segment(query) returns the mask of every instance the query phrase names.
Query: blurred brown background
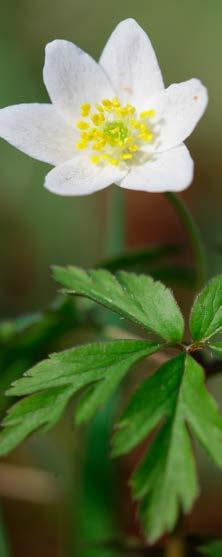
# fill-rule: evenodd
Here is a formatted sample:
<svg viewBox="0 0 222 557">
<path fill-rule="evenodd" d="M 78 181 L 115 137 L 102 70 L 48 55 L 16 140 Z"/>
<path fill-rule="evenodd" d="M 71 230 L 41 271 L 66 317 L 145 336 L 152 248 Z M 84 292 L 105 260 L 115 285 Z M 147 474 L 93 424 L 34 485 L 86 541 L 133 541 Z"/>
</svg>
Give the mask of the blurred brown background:
<svg viewBox="0 0 222 557">
<path fill-rule="evenodd" d="M 127 17 L 134 17 L 149 34 L 159 59 L 166 85 L 198 76 L 208 86 L 210 101 L 207 112 L 189 142 L 196 168 L 194 183 L 184 196 L 197 219 L 207 246 L 210 274 L 222 271 L 222 237 L 221 218 L 222 196 L 222 119 L 221 115 L 222 81 L 221 61 L 222 43 L 222 0 L 167 0 L 115 0 L 109 1 L 103 0 L 0 0 L 0 107 L 25 102 L 48 102 L 42 79 L 45 43 L 56 38 L 64 38 L 74 42 L 98 59 L 105 42 L 116 24 Z M 106 191 L 88 197 L 64 199 L 51 194 L 42 188 L 44 176 L 48 169 L 47 165 L 31 159 L 0 140 L 0 317 L 3 318 L 42 308 L 53 299 L 55 288 L 50 278 L 49 265 L 70 263 L 93 266 L 104 254 L 104 229 L 106 221 Z M 64 504 L 57 492 L 59 482 L 54 486 L 54 477 L 61 479 L 62 489 L 70 488 L 73 477 L 73 451 L 67 449 L 67 438 L 73 444 L 73 431 L 65 422 L 50 439 L 32 442 L 16 454 L 12 462 L 43 470 L 50 469 L 49 500 L 41 502 L 41 488 L 44 493 L 44 475 L 40 482 L 40 501 L 36 503 L 38 480 L 35 476 L 33 502 L 21 502 L 19 497 L 13 502 L 3 493 L 4 512 L 12 538 L 11 555 L 17 557 L 46 557 L 75 554 L 66 552 L 64 540 L 65 534 L 61 509 Z M 176 242 L 185 237 L 179 223 L 162 195 L 126 192 L 127 238 L 128 248 L 169 241 Z M 213 528 L 222 534 L 221 509 L 222 479 L 204 459 L 202 463 L 202 476 L 209 479 L 193 519 L 188 521 L 190 529 Z M 220 380 L 218 379 L 214 390 L 220 391 Z M 52 473 L 52 459 L 56 464 Z M 20 474 L 16 482 L 20 485 Z M 21 481 L 26 483 L 24 474 Z"/>
</svg>

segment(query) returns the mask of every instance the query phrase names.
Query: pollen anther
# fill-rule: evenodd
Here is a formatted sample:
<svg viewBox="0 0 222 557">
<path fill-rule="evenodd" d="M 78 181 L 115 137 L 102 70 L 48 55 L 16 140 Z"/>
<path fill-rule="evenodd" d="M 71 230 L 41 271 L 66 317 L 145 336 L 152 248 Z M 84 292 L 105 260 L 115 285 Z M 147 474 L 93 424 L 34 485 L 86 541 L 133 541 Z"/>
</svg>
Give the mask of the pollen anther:
<svg viewBox="0 0 222 557">
<path fill-rule="evenodd" d="M 91 151 L 90 161 L 94 164 L 109 164 L 115 166 L 126 164 L 133 159 L 138 156 L 138 152 L 143 149 L 143 144 L 154 141 L 154 126 L 150 124 L 149 119 L 153 117 L 156 111 L 152 109 L 146 110 L 137 115 L 136 108 L 130 104 L 122 105 L 116 96 L 112 99 L 105 99 L 95 105 L 96 112 L 93 110 L 90 103 L 85 103 L 81 105 L 80 112 L 84 120 L 80 120 L 75 124 L 80 132 L 80 139 L 76 145 L 77 149 Z M 96 152 L 99 154 L 92 154 Z"/>
</svg>

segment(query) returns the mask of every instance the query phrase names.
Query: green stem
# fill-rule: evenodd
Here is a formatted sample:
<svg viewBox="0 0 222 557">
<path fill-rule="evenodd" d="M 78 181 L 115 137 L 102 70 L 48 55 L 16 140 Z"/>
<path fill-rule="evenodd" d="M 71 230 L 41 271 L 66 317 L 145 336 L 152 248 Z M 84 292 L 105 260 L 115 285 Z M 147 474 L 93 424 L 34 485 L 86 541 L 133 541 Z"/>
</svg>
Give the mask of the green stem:
<svg viewBox="0 0 222 557">
<path fill-rule="evenodd" d="M 207 277 L 206 256 L 205 251 L 199 230 L 193 217 L 188 208 L 181 197 L 171 192 L 169 192 L 164 195 L 170 203 L 174 208 L 178 216 L 183 224 L 191 243 L 191 247 L 196 266 L 196 285 L 198 289 L 203 287 Z"/>
<path fill-rule="evenodd" d="M 11 553 L 9 545 L 8 536 L 7 534 L 3 516 L 2 509 L 0 509 L 0 553 L 1 557 L 10 557 L 11 555 Z"/>
<path fill-rule="evenodd" d="M 89 547 L 87 550 L 81 550 L 82 557 L 86 557 L 90 554 L 94 555 L 93 545 L 101 539 L 110 539 L 118 535 L 114 508 L 117 507 L 116 499 L 117 495 L 115 486 L 117 486 L 116 469 L 115 465 L 110 460 L 110 450 L 109 441 L 113 423 L 113 419 L 120 392 L 120 389 L 97 415 L 90 422 L 87 434 L 85 450 L 85 461 L 83 471 L 83 482 L 82 493 L 80 493 L 80 515 L 79 524 L 80 536 Z M 109 258 L 115 255 L 120 255 L 124 249 L 125 238 L 124 205 L 124 190 L 117 186 L 113 186 L 107 191 L 108 201 L 106 218 L 105 249 L 105 257 Z M 119 554 L 108 548 L 101 551 L 101 553 L 104 557 L 118 557 Z M 108 326 L 113 324 L 113 316 L 107 315 L 105 319 Z"/>
<path fill-rule="evenodd" d="M 105 256 L 110 257 L 115 256 L 120 254 L 124 251 L 125 243 L 125 215 L 124 206 L 125 202 L 124 195 L 124 190 L 117 186 L 112 186 L 108 192 L 107 220 L 107 228 L 105 244 Z"/>
</svg>

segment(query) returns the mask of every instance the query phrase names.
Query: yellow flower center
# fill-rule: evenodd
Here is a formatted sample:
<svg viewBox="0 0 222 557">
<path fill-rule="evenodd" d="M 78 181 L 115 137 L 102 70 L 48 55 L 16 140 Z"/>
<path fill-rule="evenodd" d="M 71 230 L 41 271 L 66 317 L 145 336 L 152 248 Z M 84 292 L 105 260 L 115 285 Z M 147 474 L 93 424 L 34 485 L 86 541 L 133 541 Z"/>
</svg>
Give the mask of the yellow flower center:
<svg viewBox="0 0 222 557">
<path fill-rule="evenodd" d="M 110 99 L 103 99 L 101 103 L 97 104 L 94 111 L 89 103 L 85 103 L 81 105 L 81 115 L 83 118 L 76 123 L 77 127 L 80 132 L 80 138 L 76 146 L 80 150 L 87 150 L 90 154 L 90 159 L 93 164 L 103 164 L 105 163 L 117 166 L 121 163 L 127 163 L 137 156 L 142 150 L 144 145 L 154 141 L 154 126 L 151 120 L 155 114 L 155 110 L 150 109 L 137 114 L 135 107 L 130 104 L 122 105 L 117 97 Z"/>
</svg>

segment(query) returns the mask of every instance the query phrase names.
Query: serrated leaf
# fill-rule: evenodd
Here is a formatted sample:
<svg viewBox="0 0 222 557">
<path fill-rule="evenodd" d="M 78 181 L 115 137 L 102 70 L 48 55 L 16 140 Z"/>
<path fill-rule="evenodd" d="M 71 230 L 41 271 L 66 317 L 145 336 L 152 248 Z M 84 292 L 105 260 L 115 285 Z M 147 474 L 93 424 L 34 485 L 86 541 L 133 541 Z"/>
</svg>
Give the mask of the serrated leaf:
<svg viewBox="0 0 222 557">
<path fill-rule="evenodd" d="M 182 354 L 169 361 L 161 367 L 155 375 L 147 379 L 133 396 L 118 425 L 119 429 L 114 437 L 114 454 L 123 454 L 140 442 L 158 425 L 163 424 L 151 445 L 146 456 L 134 474 L 132 482 L 134 496 L 141 501 L 141 514 L 149 541 L 153 542 L 166 531 L 171 531 L 176 523 L 181 506 L 185 513 L 190 510 L 198 492 L 198 486 L 193 453 L 187 425 L 217 465 L 222 466 L 222 419 L 218 412 L 216 404 L 204 385 L 204 375 L 202 369 L 191 356 Z"/>
<path fill-rule="evenodd" d="M 206 340 L 222 330 L 222 275 L 218 275 L 210 281 L 206 287 L 202 290 L 195 300 L 191 311 L 190 320 L 190 329 L 193 340 L 197 341 Z"/>
<path fill-rule="evenodd" d="M 190 511 L 194 501 L 198 494 L 198 486 L 195 468 L 195 464 L 190 439 L 184 422 L 178 417 L 178 424 L 176 420 L 168 421 L 155 440 L 148 455 L 140 469 L 134 477 L 132 483 L 135 497 L 143 500 L 140 509 L 142 520 L 150 542 L 154 542 L 166 531 L 170 532 L 174 527 L 178 519 L 180 508 L 186 513 Z"/>
<path fill-rule="evenodd" d="M 95 301 L 148 330 L 158 335 L 169 342 L 178 342 L 182 341 L 184 325 L 182 315 L 170 290 L 165 287 L 162 283 L 155 281 L 150 277 L 143 275 L 136 275 L 132 273 L 120 272 L 115 276 L 105 270 L 87 271 L 74 267 L 54 267 L 53 272 L 55 279 L 66 288 L 65 293 L 70 294 L 83 296 Z"/>
<path fill-rule="evenodd" d="M 71 397 L 80 390 L 96 383 L 104 387 L 99 393 L 88 411 L 88 415 L 92 415 L 98 407 L 104 403 L 132 365 L 142 358 L 146 357 L 160 348 L 159 344 L 146 341 L 132 340 L 115 340 L 117 341 L 103 342 L 81 346 L 53 355 L 47 360 L 41 362 L 29 370 L 25 376 L 15 382 L 7 393 L 11 395 L 32 395 L 25 398 L 10 408 L 10 410 L 3 423 L 4 429 L 0 435 L 0 455 L 6 454 L 31 433 L 40 427 L 49 428 L 53 426 L 60 417 Z M 88 418 L 84 415 L 83 419 Z"/>
<path fill-rule="evenodd" d="M 171 360 L 169 363 L 161 367 L 157 372 L 147 379 L 140 385 L 135 393 L 117 425 L 116 433 L 113 438 L 113 455 L 116 456 L 129 452 L 149 434 L 156 426 L 164 416 L 170 412 L 172 404 L 172 396 L 177 396 L 179 386 L 181 378 L 177 371 L 177 360 Z M 176 370 L 174 373 L 174 365 L 176 365 Z"/>
<path fill-rule="evenodd" d="M 89 390 L 84 394 L 76 408 L 75 417 L 75 421 L 77 425 L 78 425 L 90 419 L 95 413 L 98 408 L 101 407 L 112 394 L 124 376 L 125 374 L 125 369 L 120 361 L 119 365 L 118 362 L 115 367 L 115 374 L 109 375 L 100 382 L 92 386 L 94 387 L 89 387 Z"/>
<path fill-rule="evenodd" d="M 11 321 L 2 322 L 0 326 L 0 366 L 1 370 L 0 379 L 0 417 L 11 402 L 5 396 L 5 392 L 9 387 L 11 383 L 23 375 L 26 370 L 37 362 L 48 356 L 49 351 L 52 351 L 52 347 L 57 345 L 58 341 L 63 335 L 69 331 L 73 332 L 85 322 L 88 322 L 90 316 L 85 312 L 80 312 L 76 305 L 75 300 L 59 297 L 43 312 L 24 316 Z"/>
<path fill-rule="evenodd" d="M 194 359 L 187 355 L 187 361 L 185 371 L 183 397 L 185 408 L 185 414 L 190 427 L 194 435 L 199 441 L 203 447 L 216 464 L 221 467 L 222 465 L 222 417 L 219 412 L 217 404 L 215 400 L 208 391 L 205 385 L 205 378 L 203 369 Z"/>
<path fill-rule="evenodd" d="M 199 552 L 206 557 L 208 556 L 211 557 L 222 557 L 222 540 L 213 540 L 200 547 L 199 548 Z"/>
<path fill-rule="evenodd" d="M 6 455 L 11 451 L 29 435 L 39 428 L 47 425 L 48 428 L 53 426 L 59 419 L 72 395 L 72 391 L 70 387 L 61 387 L 56 389 L 33 395 L 22 400 L 10 408 L 9 414 L 5 419 L 3 423 L 4 428 L 0 435 L 0 455 Z"/>
</svg>

